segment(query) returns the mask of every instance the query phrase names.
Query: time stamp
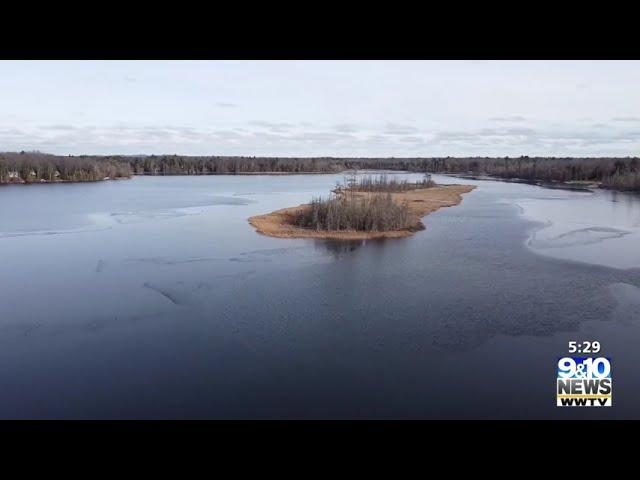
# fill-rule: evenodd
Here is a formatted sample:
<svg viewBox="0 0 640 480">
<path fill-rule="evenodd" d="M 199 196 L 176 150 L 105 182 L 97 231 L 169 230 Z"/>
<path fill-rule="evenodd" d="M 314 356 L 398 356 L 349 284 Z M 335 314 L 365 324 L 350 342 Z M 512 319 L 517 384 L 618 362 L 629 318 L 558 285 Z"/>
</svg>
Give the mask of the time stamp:
<svg viewBox="0 0 640 480">
<path fill-rule="evenodd" d="M 568 353 L 579 356 L 566 356 L 559 359 L 557 365 L 557 388 L 556 392 L 557 406 L 562 407 L 603 407 L 612 406 L 612 391 L 611 358 L 597 355 L 601 353 L 601 344 L 597 341 L 569 341 L 568 346 Z"/>
<path fill-rule="evenodd" d="M 596 341 L 585 341 L 581 342 L 571 341 L 569 343 L 569 353 L 586 353 L 596 354 L 600 352 L 601 348 L 600 342 Z"/>
</svg>

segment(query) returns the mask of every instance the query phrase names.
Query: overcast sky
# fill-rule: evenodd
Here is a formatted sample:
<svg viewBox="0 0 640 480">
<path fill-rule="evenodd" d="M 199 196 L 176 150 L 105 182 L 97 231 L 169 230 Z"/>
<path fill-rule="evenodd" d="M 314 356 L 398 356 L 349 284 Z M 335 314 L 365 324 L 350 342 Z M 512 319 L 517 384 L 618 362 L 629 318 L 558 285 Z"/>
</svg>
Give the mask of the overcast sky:
<svg viewBox="0 0 640 480">
<path fill-rule="evenodd" d="M 565 156 L 640 155 L 640 62 L 530 61 L 526 62 L 390 61 L 60 61 L 26 62 L 0 61 L 0 151 L 35 150 L 59 154 L 152 154 L 319 156 L 508 156 L 530 155 Z"/>
</svg>

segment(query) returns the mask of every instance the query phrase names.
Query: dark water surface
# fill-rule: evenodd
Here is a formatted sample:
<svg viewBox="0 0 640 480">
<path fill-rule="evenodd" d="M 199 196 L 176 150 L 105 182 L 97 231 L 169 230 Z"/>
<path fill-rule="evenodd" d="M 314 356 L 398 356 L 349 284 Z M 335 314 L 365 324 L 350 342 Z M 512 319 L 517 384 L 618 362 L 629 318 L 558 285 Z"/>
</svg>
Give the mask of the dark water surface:
<svg viewBox="0 0 640 480">
<path fill-rule="evenodd" d="M 640 242 L 640 200 L 634 195 L 551 190 L 528 185 L 437 177 L 437 182 L 478 184 L 459 206 L 443 209 L 425 218 L 426 229 L 409 238 L 361 243 L 269 238 L 255 233 L 246 218 L 308 201 L 313 195 L 326 194 L 342 175 L 307 175 L 299 176 L 226 176 L 145 178 L 93 184 L 10 186 L 0 187 L 0 305 L 0 418 L 640 418 Z M 555 407 L 555 367 L 570 340 L 598 340 L 612 360 L 613 407 L 601 409 L 562 409 Z"/>
</svg>

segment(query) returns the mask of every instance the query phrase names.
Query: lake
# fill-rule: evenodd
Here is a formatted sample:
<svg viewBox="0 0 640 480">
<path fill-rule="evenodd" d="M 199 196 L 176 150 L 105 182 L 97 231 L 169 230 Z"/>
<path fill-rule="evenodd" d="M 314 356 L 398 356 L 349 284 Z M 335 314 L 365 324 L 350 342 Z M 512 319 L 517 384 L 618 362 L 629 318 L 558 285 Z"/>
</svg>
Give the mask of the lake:
<svg viewBox="0 0 640 480">
<path fill-rule="evenodd" d="M 268 237 L 257 234 L 247 221 L 248 217 L 299 204 L 326 193 L 344 176 L 340 175 L 147 177 L 96 183 L 16 186 L 0 186 L 0 305 L 0 418 L 252 419 L 327 418 L 386 419 L 481 419 L 640 418 L 640 353 L 635 347 L 640 344 L 640 196 L 625 193 L 572 191 L 503 182 L 470 180 L 434 175 L 436 182 L 478 185 L 458 206 L 440 210 L 424 218 L 426 229 L 409 238 L 350 243 Z M 613 407 L 587 410 L 555 407 L 556 364 L 570 341 L 597 340 L 612 363 Z M 398 174 L 406 179 L 421 178 L 418 174 Z"/>
</svg>

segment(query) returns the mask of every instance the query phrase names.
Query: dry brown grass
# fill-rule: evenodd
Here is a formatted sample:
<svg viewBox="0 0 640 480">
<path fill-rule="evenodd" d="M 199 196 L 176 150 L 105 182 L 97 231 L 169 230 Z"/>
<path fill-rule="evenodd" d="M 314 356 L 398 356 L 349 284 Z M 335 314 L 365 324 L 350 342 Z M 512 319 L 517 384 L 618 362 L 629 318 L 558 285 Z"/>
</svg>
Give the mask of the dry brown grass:
<svg viewBox="0 0 640 480">
<path fill-rule="evenodd" d="M 308 204 L 278 210 L 268 214 L 251 217 L 248 221 L 259 233 L 270 236 L 282 238 L 320 238 L 331 239 L 360 240 L 378 238 L 390 238 L 407 237 L 424 228 L 421 218 L 441 208 L 457 205 L 462 201 L 462 195 L 473 190 L 476 186 L 466 185 L 441 185 L 429 188 L 413 190 L 391 194 L 394 201 L 400 204 L 406 204 L 412 217 L 411 225 L 406 229 L 376 232 L 365 232 L 352 230 L 330 231 L 319 231 L 312 229 L 302 228 L 295 226 L 295 220 L 301 210 L 310 208 Z M 374 192 L 350 192 L 355 196 L 365 197 L 378 194 Z"/>
</svg>

